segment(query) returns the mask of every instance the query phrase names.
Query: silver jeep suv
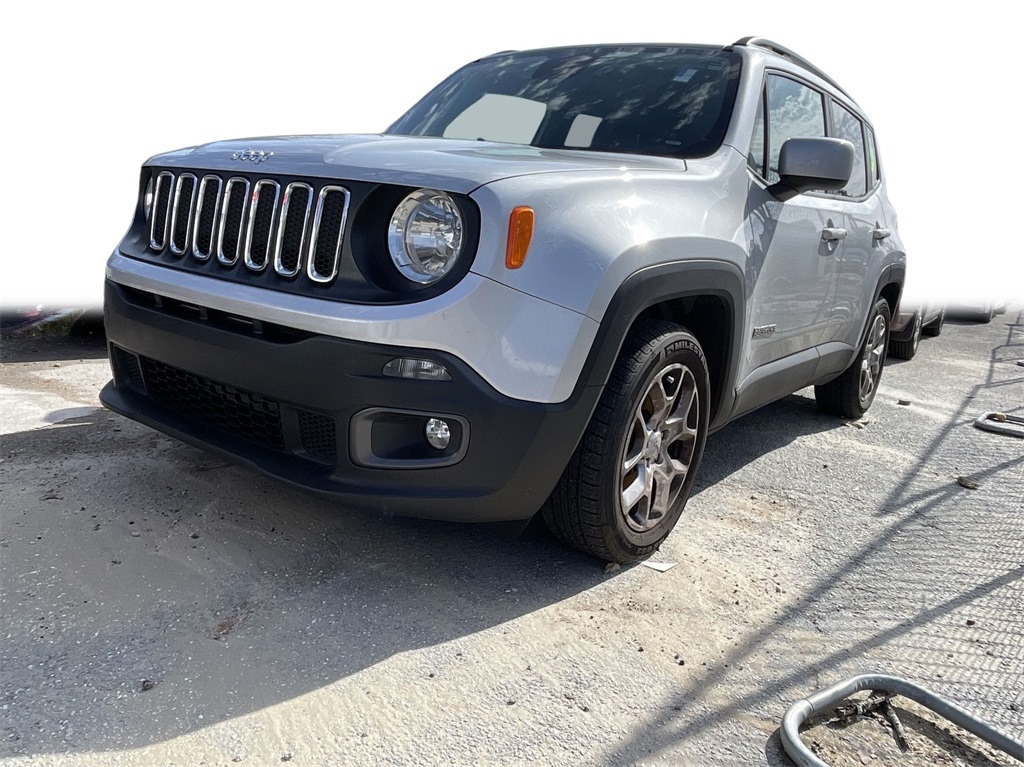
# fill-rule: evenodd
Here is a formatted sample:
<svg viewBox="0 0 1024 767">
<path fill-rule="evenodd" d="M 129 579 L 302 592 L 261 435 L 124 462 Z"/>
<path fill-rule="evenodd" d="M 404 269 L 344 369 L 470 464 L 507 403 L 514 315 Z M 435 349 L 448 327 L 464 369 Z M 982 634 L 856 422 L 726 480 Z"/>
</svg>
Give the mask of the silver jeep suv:
<svg viewBox="0 0 1024 767">
<path fill-rule="evenodd" d="M 846 418 L 861 416 L 875 397 L 906 264 L 869 120 L 837 84 L 801 57 L 767 39 L 747 38 L 728 46 L 612 45 L 501 53 L 472 62 L 440 84 L 382 135 L 279 137 L 213 143 L 159 155 L 143 164 L 133 224 L 106 264 L 105 318 L 113 377 L 100 396 L 109 408 L 207 450 L 325 496 L 388 513 L 467 521 L 526 521 L 538 511 L 565 542 L 610 561 L 629 562 L 653 553 L 675 525 L 688 498 L 709 432 L 770 401 L 812 384 L 822 409 Z"/>
</svg>

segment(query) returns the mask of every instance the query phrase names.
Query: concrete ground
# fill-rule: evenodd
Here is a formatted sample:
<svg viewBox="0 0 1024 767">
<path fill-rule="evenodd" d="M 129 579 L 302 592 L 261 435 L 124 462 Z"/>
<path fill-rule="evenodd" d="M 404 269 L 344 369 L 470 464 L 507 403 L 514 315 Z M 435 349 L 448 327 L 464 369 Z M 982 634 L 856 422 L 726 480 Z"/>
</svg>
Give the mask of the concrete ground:
<svg viewBox="0 0 1024 767">
<path fill-rule="evenodd" d="M 602 564 L 561 547 L 536 529 L 512 540 L 491 529 L 381 518 L 338 508 L 216 459 L 99 408 L 96 393 L 109 376 L 101 339 L 3 338 L 2 445 L 0 449 L 0 760 L 4 765 L 555 764 L 785 765 L 776 730 L 789 703 L 856 672 L 877 671 L 902 676 L 949 698 L 1020 741 L 1024 729 L 1024 440 L 982 432 L 971 425 L 984 410 L 1024 411 L 1024 315 L 1014 308 L 988 325 L 951 323 L 910 362 L 889 361 L 878 397 L 864 421 L 848 424 L 819 414 L 807 390 L 743 418 L 710 438 L 696 493 L 656 561 L 676 565 L 663 573 L 641 565 L 606 574 Z M 924 758 L 884 751 L 875 737 L 851 754 L 827 752 L 843 764 L 925 764 Z M 1013 764 L 964 743 L 954 763 Z M 912 743 L 933 740 L 924 726 L 910 729 Z"/>
</svg>

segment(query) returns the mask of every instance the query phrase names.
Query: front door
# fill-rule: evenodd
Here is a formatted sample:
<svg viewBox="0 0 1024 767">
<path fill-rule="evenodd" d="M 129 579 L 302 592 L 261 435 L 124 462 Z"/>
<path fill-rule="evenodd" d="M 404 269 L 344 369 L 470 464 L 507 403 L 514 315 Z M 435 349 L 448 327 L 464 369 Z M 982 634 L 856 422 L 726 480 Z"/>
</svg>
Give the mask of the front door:
<svg viewBox="0 0 1024 767">
<path fill-rule="evenodd" d="M 751 150 L 752 170 L 746 220 L 748 244 L 749 346 L 740 380 L 762 366 L 812 348 L 824 342 L 829 334 L 837 279 L 843 256 L 847 220 L 844 210 L 846 201 L 829 194 L 801 194 L 782 203 L 766 191 L 768 185 L 779 180 L 778 163 L 782 144 L 789 138 L 826 136 L 823 94 L 797 80 L 770 73 L 766 79 L 767 111 L 760 109 L 759 124 L 767 117 L 767 138 L 756 138 Z M 758 167 L 756 155 L 763 151 L 765 166 Z"/>
</svg>

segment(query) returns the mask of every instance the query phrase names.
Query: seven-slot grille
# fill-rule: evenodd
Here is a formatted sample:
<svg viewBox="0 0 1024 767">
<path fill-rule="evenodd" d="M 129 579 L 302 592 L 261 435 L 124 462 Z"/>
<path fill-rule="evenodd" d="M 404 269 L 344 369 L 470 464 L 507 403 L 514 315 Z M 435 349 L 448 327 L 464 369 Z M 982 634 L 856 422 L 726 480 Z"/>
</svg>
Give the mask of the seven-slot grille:
<svg viewBox="0 0 1024 767">
<path fill-rule="evenodd" d="M 263 178 L 253 182 L 239 175 L 225 179 L 215 174 L 197 175 L 190 172 L 174 173 L 162 170 L 155 178 L 149 215 L 149 247 L 158 253 L 166 250 L 178 257 L 187 255 L 201 262 L 208 261 L 215 253 L 217 262 L 226 267 L 234 267 L 241 261 L 250 271 L 261 272 L 270 267 L 280 277 L 293 278 L 303 273 L 313 282 L 326 283 L 333 281 L 337 275 L 350 198 L 349 190 L 341 186 L 328 184 L 317 190 L 308 183 L 296 181 L 283 186 L 275 179 Z"/>
</svg>

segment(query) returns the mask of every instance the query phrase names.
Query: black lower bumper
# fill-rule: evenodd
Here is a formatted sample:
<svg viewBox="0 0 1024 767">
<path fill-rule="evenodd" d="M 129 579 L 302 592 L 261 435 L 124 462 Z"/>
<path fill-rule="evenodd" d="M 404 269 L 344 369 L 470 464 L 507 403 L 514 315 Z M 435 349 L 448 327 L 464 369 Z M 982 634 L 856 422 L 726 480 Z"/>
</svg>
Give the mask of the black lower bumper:
<svg viewBox="0 0 1024 767">
<path fill-rule="evenodd" d="M 165 299 L 108 282 L 105 293 L 105 324 L 115 378 L 101 391 L 101 402 L 112 410 L 203 449 L 296 486 L 351 505 L 401 515 L 463 521 L 501 521 L 525 519 L 538 510 L 554 486 L 585 427 L 599 395 L 599 387 L 581 385 L 568 401 L 555 406 L 521 401 L 502 396 L 455 355 L 372 344 L 298 332 Z M 412 380 L 382 375 L 386 362 L 401 356 L 429 359 L 446 366 L 451 381 Z M 422 424 L 436 415 L 452 425 L 452 447 L 437 452 L 420 437 Z"/>
</svg>

